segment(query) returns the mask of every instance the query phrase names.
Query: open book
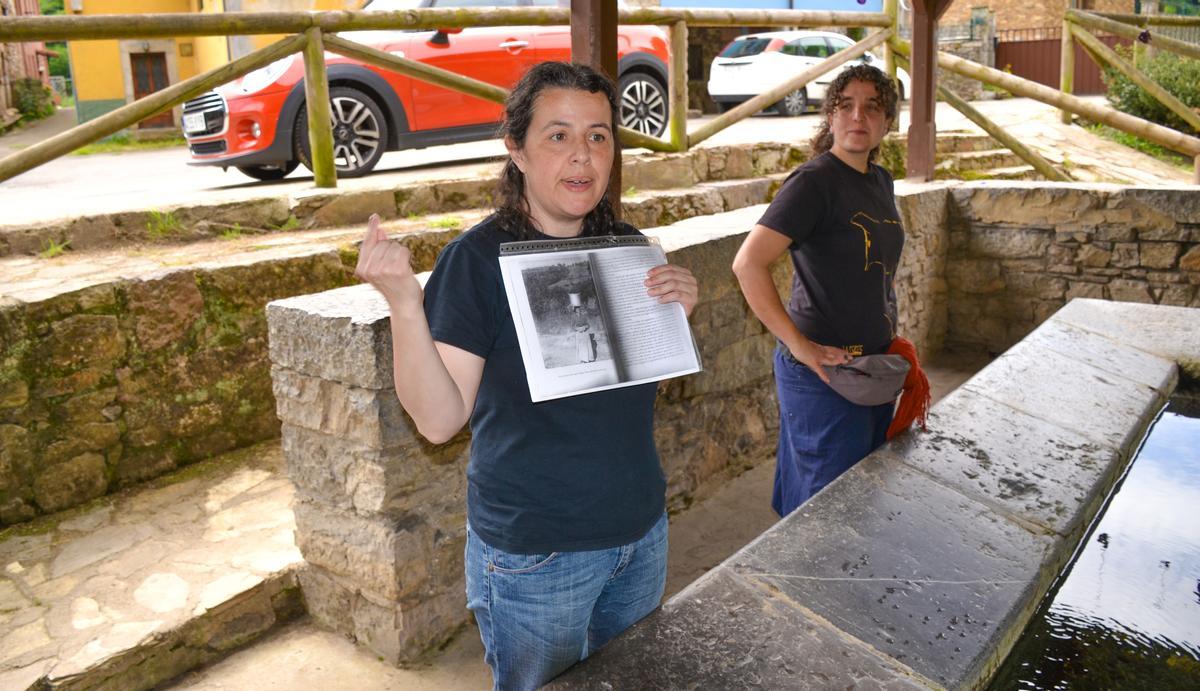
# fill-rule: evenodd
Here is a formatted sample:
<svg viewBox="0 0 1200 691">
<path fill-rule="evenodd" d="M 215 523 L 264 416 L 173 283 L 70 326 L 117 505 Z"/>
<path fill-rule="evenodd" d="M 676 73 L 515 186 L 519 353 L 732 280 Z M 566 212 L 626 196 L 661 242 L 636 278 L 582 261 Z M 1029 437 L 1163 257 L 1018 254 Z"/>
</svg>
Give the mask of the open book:
<svg viewBox="0 0 1200 691">
<path fill-rule="evenodd" d="M 665 253 L 655 240 L 641 236 L 599 237 L 502 243 L 499 263 L 525 366 L 531 397 L 534 402 L 659 380 L 700 371 L 699 355 L 682 305 L 675 303 L 662 304 L 648 294 L 644 283 L 648 269 L 666 263 Z"/>
</svg>

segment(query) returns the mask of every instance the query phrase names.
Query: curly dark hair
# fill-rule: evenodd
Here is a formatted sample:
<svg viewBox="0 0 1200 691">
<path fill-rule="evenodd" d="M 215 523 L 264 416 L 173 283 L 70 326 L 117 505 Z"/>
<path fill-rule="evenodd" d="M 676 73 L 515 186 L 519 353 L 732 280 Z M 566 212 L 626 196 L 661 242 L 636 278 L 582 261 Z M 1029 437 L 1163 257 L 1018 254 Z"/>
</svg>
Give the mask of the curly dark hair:
<svg viewBox="0 0 1200 691">
<path fill-rule="evenodd" d="M 861 81 L 875 86 L 879 104 L 883 107 L 889 126 L 897 118 L 898 104 L 898 94 L 894 81 L 883 71 L 873 66 L 865 64 L 857 64 L 843 70 L 828 87 L 820 112 L 823 117 L 816 135 L 809 141 L 814 156 L 822 154 L 830 150 L 833 144 L 833 135 L 830 128 L 830 119 L 843 100 L 843 93 L 852 81 Z M 870 151 L 868 159 L 872 163 L 878 155 L 879 147 L 877 146 Z"/>
<path fill-rule="evenodd" d="M 543 62 L 532 67 L 514 87 L 505 103 L 504 120 L 500 130 L 501 136 L 509 138 L 518 147 L 523 147 L 533 117 L 537 99 L 543 90 L 554 88 L 570 89 L 603 94 L 609 102 L 614 130 L 611 140 L 614 148 L 614 155 L 618 155 L 615 127 L 618 122 L 617 96 L 615 87 L 609 78 L 586 65 L 562 62 Z M 525 177 L 510 157 L 501 173 L 496 194 L 496 216 L 500 229 L 520 240 L 536 237 L 536 227 L 529 213 L 529 206 L 525 194 Z M 584 217 L 581 236 L 617 234 L 618 226 L 611 204 L 606 196 Z"/>
</svg>

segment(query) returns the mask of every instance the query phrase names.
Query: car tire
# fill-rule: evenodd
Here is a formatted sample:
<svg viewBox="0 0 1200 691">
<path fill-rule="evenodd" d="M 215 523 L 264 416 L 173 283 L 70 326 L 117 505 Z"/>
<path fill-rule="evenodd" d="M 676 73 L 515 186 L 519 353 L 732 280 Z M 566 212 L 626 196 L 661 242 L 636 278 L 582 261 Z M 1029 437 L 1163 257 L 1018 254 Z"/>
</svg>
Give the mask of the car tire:
<svg viewBox="0 0 1200 691">
<path fill-rule="evenodd" d="M 252 166 L 238 166 L 237 170 L 246 175 L 257 180 L 264 181 L 270 181 L 279 180 L 285 177 L 298 167 L 299 160 L 293 160 L 277 166 L 258 165 Z"/>
<path fill-rule="evenodd" d="M 380 107 L 372 97 L 360 90 L 351 87 L 339 86 L 330 88 L 336 174 L 340 178 L 353 178 L 365 175 L 373 169 L 387 148 L 388 135 L 387 122 Z M 298 159 L 307 169 L 312 170 L 310 145 L 308 132 L 307 107 L 302 105 L 294 132 L 294 148 Z"/>
<path fill-rule="evenodd" d="M 654 77 L 648 74 L 639 72 L 630 72 L 620 77 L 618 84 L 618 107 L 621 126 L 658 138 L 666 131 L 668 120 L 668 99 L 666 87 Z"/>
<path fill-rule="evenodd" d="M 779 101 L 774 105 L 774 109 L 778 114 L 788 117 L 794 117 L 804 114 L 808 109 L 809 101 L 806 87 L 793 91 L 787 94 Z"/>
</svg>

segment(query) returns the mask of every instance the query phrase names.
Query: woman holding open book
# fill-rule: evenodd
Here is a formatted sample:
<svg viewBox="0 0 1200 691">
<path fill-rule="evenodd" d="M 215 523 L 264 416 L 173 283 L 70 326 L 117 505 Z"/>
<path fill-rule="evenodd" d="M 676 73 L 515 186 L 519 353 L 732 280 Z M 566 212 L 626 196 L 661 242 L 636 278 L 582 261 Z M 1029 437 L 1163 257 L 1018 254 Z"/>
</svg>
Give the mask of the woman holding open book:
<svg viewBox="0 0 1200 691">
<path fill-rule="evenodd" d="M 382 292 L 390 308 L 396 392 L 421 433 L 434 443 L 446 442 L 470 421 L 472 438 L 468 471 L 466 573 L 468 607 L 474 612 L 497 689 L 536 689 L 656 608 L 664 590 L 667 546 L 664 478 L 653 439 L 654 384 L 641 384 L 532 403 L 499 265 L 500 244 L 517 240 L 639 234 L 633 227 L 617 222 L 605 194 L 616 149 L 616 93 L 611 81 L 586 66 L 546 62 L 532 68 L 513 90 L 505 106 L 504 139 L 510 155 L 501 177 L 497 212 L 445 247 L 422 294 L 405 247 L 389 241 L 374 216 L 370 221 L 355 273 Z M 671 264 L 651 268 L 645 280 L 647 294 L 660 302 L 679 302 L 688 314 L 697 302 L 697 283 L 689 271 Z"/>
</svg>

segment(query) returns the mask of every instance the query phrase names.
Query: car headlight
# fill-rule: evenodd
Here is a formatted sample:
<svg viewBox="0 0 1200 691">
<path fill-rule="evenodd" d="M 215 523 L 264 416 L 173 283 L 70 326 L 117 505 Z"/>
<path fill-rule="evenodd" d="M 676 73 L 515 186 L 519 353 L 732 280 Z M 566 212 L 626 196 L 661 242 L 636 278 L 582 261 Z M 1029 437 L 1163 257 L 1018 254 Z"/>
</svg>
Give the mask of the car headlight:
<svg viewBox="0 0 1200 691">
<path fill-rule="evenodd" d="M 253 71 L 244 76 L 240 83 L 241 90 L 247 94 L 259 91 L 272 84 L 283 75 L 291 65 L 296 56 L 292 55 L 272 63 L 267 66 Z"/>
</svg>

